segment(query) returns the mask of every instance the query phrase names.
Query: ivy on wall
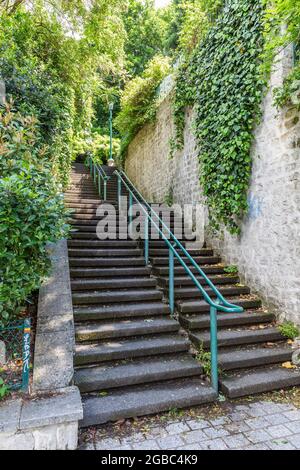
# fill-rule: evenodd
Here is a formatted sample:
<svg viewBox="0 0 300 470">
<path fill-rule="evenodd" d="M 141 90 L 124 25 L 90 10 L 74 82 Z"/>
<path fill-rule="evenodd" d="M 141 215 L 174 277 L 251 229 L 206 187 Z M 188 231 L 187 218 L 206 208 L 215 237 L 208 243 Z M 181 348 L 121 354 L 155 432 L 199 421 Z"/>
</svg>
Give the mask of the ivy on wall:
<svg viewBox="0 0 300 470">
<path fill-rule="evenodd" d="M 222 222 L 232 233 L 239 233 L 239 221 L 247 209 L 247 193 L 251 171 L 251 162 L 250 149 L 253 138 L 253 128 L 260 115 L 260 107 L 264 83 L 259 66 L 264 44 L 263 35 L 263 20 L 264 8 L 261 0 L 228 0 L 215 22 L 197 48 L 189 61 L 182 64 L 177 74 L 174 104 L 174 117 L 176 128 L 175 142 L 178 149 L 183 145 L 184 116 L 186 105 L 196 105 L 195 132 L 199 149 L 200 171 L 200 182 L 207 200 L 212 225 L 217 229 Z"/>
</svg>

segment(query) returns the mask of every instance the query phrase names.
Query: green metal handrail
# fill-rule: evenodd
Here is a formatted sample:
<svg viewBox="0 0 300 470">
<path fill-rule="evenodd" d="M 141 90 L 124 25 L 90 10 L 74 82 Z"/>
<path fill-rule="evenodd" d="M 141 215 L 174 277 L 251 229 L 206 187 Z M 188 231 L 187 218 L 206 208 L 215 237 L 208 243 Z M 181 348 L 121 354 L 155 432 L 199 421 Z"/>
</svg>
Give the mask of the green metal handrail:
<svg viewBox="0 0 300 470">
<path fill-rule="evenodd" d="M 210 334 L 211 366 L 211 377 L 212 385 L 218 394 L 218 355 L 217 332 L 217 310 L 229 313 L 243 313 L 243 308 L 230 303 L 226 300 L 197 264 L 186 250 L 162 220 L 141 195 L 123 171 L 114 171 L 118 178 L 118 196 L 120 205 L 121 189 L 122 182 L 129 193 L 130 198 L 129 205 L 129 216 L 132 217 L 131 211 L 133 198 L 137 202 L 146 216 L 147 223 L 145 223 L 145 260 L 148 265 L 149 241 L 149 233 L 148 235 L 149 220 L 161 236 L 169 248 L 169 299 L 171 314 L 174 314 L 174 257 L 176 257 L 203 296 L 205 300 L 210 306 Z M 181 249 L 198 272 L 212 289 L 217 297 L 216 301 L 212 300 L 210 296 L 199 282 L 181 256 L 176 250 L 176 245 Z M 155 216 L 162 225 L 168 232 L 173 242 L 170 242 L 153 219 L 151 212 Z M 142 201 L 138 200 L 137 196 L 133 193 L 132 188 Z"/>
<path fill-rule="evenodd" d="M 242 313 L 244 309 L 242 307 L 229 303 L 218 290 L 215 286 L 163 221 L 146 201 L 123 171 L 115 170 L 114 174 L 118 177 L 118 201 L 120 206 L 122 187 L 122 182 L 129 193 L 129 224 L 132 220 L 132 212 L 133 200 L 135 200 L 145 215 L 145 244 L 144 253 L 146 264 L 149 264 L 149 220 L 162 237 L 169 249 L 169 301 L 171 314 L 174 315 L 175 308 L 174 287 L 174 260 L 177 259 L 196 286 L 210 307 L 210 340 L 211 362 L 211 381 L 214 389 L 218 394 L 218 355 L 217 332 L 217 311 L 232 313 Z M 215 302 L 200 283 L 182 257 L 175 249 L 180 249 L 212 290 L 217 298 Z M 101 167 L 99 167 L 91 157 L 89 161 L 92 175 L 94 174 L 94 182 L 96 182 L 95 174 L 99 169 L 98 176 L 104 173 L 106 182 L 110 179 Z M 166 237 L 157 223 L 161 224 L 170 236 L 171 241 Z M 156 223 L 153 216 L 157 219 Z"/>
<path fill-rule="evenodd" d="M 187 251 L 169 228 L 158 215 L 149 204 L 143 197 L 133 184 L 126 174 L 122 171 L 115 171 L 115 173 L 121 174 L 134 189 L 135 193 L 139 196 L 143 203 L 152 213 L 167 232 L 173 241 L 177 246 L 184 254 L 186 256 L 216 295 L 221 304 L 218 304 L 218 309 L 228 313 L 235 313 L 233 312 L 241 313 L 243 312 L 243 308 L 230 303 L 226 300 L 216 287 Z M 205 293 L 204 298 L 210 303 L 211 300 L 208 294 L 204 291 Z"/>
<path fill-rule="evenodd" d="M 94 183 L 95 183 L 95 185 L 97 180 L 98 191 L 101 199 L 102 197 L 102 188 L 101 179 L 103 183 L 103 200 L 106 201 L 107 199 L 107 184 L 109 180 L 111 177 L 107 175 L 101 166 L 94 162 L 93 157 L 89 156 L 87 160 Z"/>
</svg>

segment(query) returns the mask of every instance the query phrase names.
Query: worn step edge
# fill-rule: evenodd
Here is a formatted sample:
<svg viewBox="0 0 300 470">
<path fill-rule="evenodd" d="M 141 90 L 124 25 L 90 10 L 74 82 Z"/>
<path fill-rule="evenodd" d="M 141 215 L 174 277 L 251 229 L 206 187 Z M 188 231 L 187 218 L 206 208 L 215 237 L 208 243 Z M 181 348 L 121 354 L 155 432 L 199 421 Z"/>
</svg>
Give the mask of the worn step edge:
<svg viewBox="0 0 300 470">
<path fill-rule="evenodd" d="M 144 267 L 134 266 L 129 268 L 123 267 L 99 268 L 91 268 L 75 267 L 70 269 L 70 273 L 71 277 L 76 278 L 80 277 L 84 278 L 97 277 L 112 277 L 133 276 L 135 277 L 140 276 L 144 276 L 149 275 L 151 271 L 149 267 Z"/>
<path fill-rule="evenodd" d="M 194 300 L 190 301 L 186 300 L 184 301 L 176 301 L 176 306 L 180 313 L 197 313 L 206 312 L 210 310 L 209 304 L 203 300 Z M 227 298 L 226 300 L 238 306 L 241 306 L 246 309 L 253 309 L 261 307 L 261 300 L 257 298 L 253 299 L 248 299 L 236 297 L 231 298 Z"/>
<path fill-rule="evenodd" d="M 245 371 L 241 373 L 237 374 L 221 379 L 221 391 L 230 398 L 235 398 L 243 396 L 261 393 L 300 385 L 300 370 L 292 370 L 281 367 L 271 367 L 258 370 Z"/>
<path fill-rule="evenodd" d="M 75 330 L 75 336 L 77 341 L 93 341 L 111 338 L 122 338 L 141 335 L 167 333 L 177 332 L 179 329 L 179 325 L 176 321 L 169 318 L 156 318 L 152 319 L 143 319 L 130 321 L 106 322 L 91 324 L 87 326 L 77 326 Z"/>
<path fill-rule="evenodd" d="M 271 313 L 260 312 L 254 311 L 245 311 L 242 313 L 226 313 L 218 312 L 217 318 L 219 327 L 239 325 L 242 325 L 273 322 L 275 319 L 275 315 Z M 210 324 L 210 315 L 203 314 L 191 317 L 185 316 L 181 314 L 179 318 L 181 325 L 185 328 L 190 330 L 205 329 L 209 328 Z"/>
<path fill-rule="evenodd" d="M 82 393 L 105 390 L 140 384 L 176 379 L 192 376 L 201 376 L 202 372 L 202 368 L 198 362 L 189 355 L 184 355 L 172 356 L 166 355 L 163 357 L 146 357 L 125 363 L 120 363 L 79 369 L 75 371 L 75 385 L 77 385 Z"/>
<path fill-rule="evenodd" d="M 138 303 L 134 303 L 106 305 L 93 307 L 74 307 L 74 315 L 75 321 L 88 321 L 90 320 L 99 321 L 107 319 L 118 319 L 125 318 L 144 317 L 154 315 L 160 316 L 166 314 L 167 316 L 170 312 L 168 305 L 161 302 L 140 302 Z"/>
<path fill-rule="evenodd" d="M 291 357 L 293 352 L 291 348 L 285 347 L 257 347 L 250 349 L 237 349 L 230 351 L 223 351 L 219 353 L 219 362 L 221 369 L 225 371 L 230 370 L 247 368 L 252 367 L 258 367 L 270 364 L 283 363 L 291 360 Z"/>
<path fill-rule="evenodd" d="M 247 329 L 237 330 L 220 330 L 218 333 L 218 346 L 221 347 L 238 345 L 247 344 L 252 344 L 265 342 L 270 341 L 281 341 L 284 339 L 280 332 L 277 328 L 271 328 L 267 327 L 269 328 L 252 330 Z M 208 348 L 210 345 L 210 336 L 209 332 L 197 334 L 193 333 L 190 334 L 190 338 L 193 343 L 198 345 L 202 344 L 204 348 Z"/>
<path fill-rule="evenodd" d="M 73 305 L 87 305 L 92 304 L 105 303 L 134 302 L 150 300 L 162 300 L 162 293 L 157 289 L 152 288 L 141 290 L 132 287 L 131 289 L 125 290 L 121 290 L 95 291 L 73 291 L 72 296 Z"/>
<path fill-rule="evenodd" d="M 78 344 L 76 345 L 74 362 L 76 366 L 80 366 L 90 364 L 118 360 L 129 359 L 147 356 L 151 356 L 161 354 L 167 354 L 187 352 L 189 348 L 189 341 L 185 338 L 177 334 L 173 335 L 150 336 L 114 341 L 108 341 L 100 343 L 84 344 Z"/>
<path fill-rule="evenodd" d="M 103 397 L 86 396 L 83 400 L 84 419 L 80 422 L 81 427 L 103 424 L 107 422 L 134 417 L 154 414 L 176 408 L 184 408 L 212 402 L 216 399 L 216 393 L 211 387 L 199 379 L 188 379 L 172 382 L 167 381 L 159 384 L 155 384 L 144 386 L 136 386 L 126 390 L 112 392 Z"/>
</svg>

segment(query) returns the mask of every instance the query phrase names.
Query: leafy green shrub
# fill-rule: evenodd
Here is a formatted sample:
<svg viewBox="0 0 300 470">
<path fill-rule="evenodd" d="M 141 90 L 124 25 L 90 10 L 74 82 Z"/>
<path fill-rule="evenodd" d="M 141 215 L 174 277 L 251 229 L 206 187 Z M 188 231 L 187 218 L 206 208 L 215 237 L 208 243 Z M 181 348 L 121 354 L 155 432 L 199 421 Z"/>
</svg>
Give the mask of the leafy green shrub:
<svg viewBox="0 0 300 470">
<path fill-rule="evenodd" d="M 141 76 L 135 78 L 127 83 L 121 98 L 121 110 L 115 120 L 115 125 L 121 134 L 122 138 L 121 147 L 121 154 L 125 153 L 129 144 L 139 130 L 148 122 L 155 118 L 158 105 L 157 89 L 161 82 L 170 72 L 170 64 L 168 58 L 158 55 L 151 60 Z"/>
<path fill-rule="evenodd" d="M 53 172 L 53 168 L 47 157 L 47 149 L 41 143 L 35 118 L 24 118 L 18 113 L 13 112 L 9 104 L 5 108 L 0 114 L 0 145 L 2 157 L 0 161 L 0 309 L 0 323 L 10 320 L 17 316 L 20 308 L 30 293 L 39 287 L 41 280 L 47 273 L 49 265 L 46 249 L 47 242 L 54 242 L 67 234 L 67 227 L 65 220 L 67 215 L 61 193 L 61 186 L 57 185 Z"/>
<path fill-rule="evenodd" d="M 231 0 L 225 3 L 224 9 L 197 48 L 189 61 L 184 62 L 177 75 L 174 109 L 174 114 L 177 131 L 176 139 L 181 146 L 183 142 L 184 114 L 186 106 L 196 104 L 195 133 L 199 149 L 200 179 L 210 212 L 210 219 L 213 227 L 217 229 L 224 223 L 231 233 L 240 233 L 239 222 L 248 208 L 247 195 L 251 171 L 251 159 L 250 150 L 253 139 L 253 129 L 260 116 L 260 107 L 264 82 L 261 75 L 260 62 L 264 44 L 263 37 L 263 20 L 264 10 L 261 0 Z"/>
<path fill-rule="evenodd" d="M 293 340 L 299 336 L 299 330 L 297 326 L 293 324 L 294 323 L 290 321 L 286 321 L 280 325 L 279 326 L 280 333 L 285 337 L 289 339 Z"/>
<path fill-rule="evenodd" d="M 5 397 L 9 392 L 9 387 L 5 384 L 4 380 L 3 380 L 0 375 L 0 400 L 5 398 Z"/>
<path fill-rule="evenodd" d="M 110 155 L 110 137 L 107 135 L 102 135 L 98 133 L 94 132 L 88 137 L 79 136 L 74 140 L 73 147 L 73 153 L 75 157 L 79 155 L 85 155 L 92 154 L 95 158 L 96 161 L 100 164 L 106 162 Z M 113 137 L 112 144 L 112 150 L 114 158 L 118 157 L 120 153 L 120 140 Z"/>
<path fill-rule="evenodd" d="M 223 3 L 223 0 L 182 0 L 181 5 L 184 12 L 183 22 L 179 36 L 179 48 L 185 53 L 189 55 L 198 44 L 200 40 L 205 36 L 212 21 L 219 10 Z"/>
</svg>

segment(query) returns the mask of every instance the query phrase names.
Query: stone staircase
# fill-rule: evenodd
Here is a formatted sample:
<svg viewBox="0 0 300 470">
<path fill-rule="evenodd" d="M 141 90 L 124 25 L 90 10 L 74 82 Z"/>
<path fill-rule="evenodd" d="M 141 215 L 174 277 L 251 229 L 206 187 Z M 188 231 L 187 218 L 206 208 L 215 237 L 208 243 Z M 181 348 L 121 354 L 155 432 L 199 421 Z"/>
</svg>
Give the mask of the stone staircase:
<svg viewBox="0 0 300 470">
<path fill-rule="evenodd" d="M 84 415 L 82 426 L 94 425 L 114 420 L 206 403 L 216 399 L 215 393 L 203 377 L 202 366 L 193 357 L 209 350 L 210 343 L 209 326 L 209 306 L 203 299 L 182 266 L 175 260 L 175 295 L 177 320 L 170 317 L 168 303 L 168 249 L 162 239 L 150 239 L 149 246 L 150 265 L 145 267 L 142 242 L 125 239 L 100 241 L 96 234 L 96 224 L 100 219 L 95 214 L 100 201 L 88 170 L 81 164 L 75 164 L 72 175 L 72 183 L 65 196 L 66 205 L 74 210 L 71 222 L 74 230 L 69 241 L 69 257 L 76 331 L 75 380 L 83 395 Z M 289 387 L 300 384 L 300 371 L 282 367 L 282 363 L 291 360 L 293 350 L 277 329 L 274 315 L 263 308 L 260 299 L 252 295 L 249 288 L 240 284 L 239 276 L 226 273 L 220 259 L 210 248 L 188 250 L 198 264 L 230 302 L 244 307 L 244 313 L 218 313 L 218 337 L 221 392 L 231 398 Z M 117 181 L 114 175 L 108 183 L 108 201 L 118 209 L 117 198 Z M 170 226 L 172 230 L 183 223 L 170 213 Z M 187 246 L 187 240 L 181 236 L 182 245 Z M 111 174 L 112 168 L 104 167 L 106 173 Z M 124 234 L 118 226 L 118 236 Z M 203 284 L 203 279 L 197 275 L 198 280 Z M 196 273 L 195 268 L 191 266 L 191 272 Z"/>
<path fill-rule="evenodd" d="M 168 305 L 163 301 L 163 292 L 157 284 L 156 278 L 151 275 L 151 268 L 146 266 L 142 251 L 137 242 L 130 239 L 100 241 L 96 234 L 96 225 L 100 219 L 95 212 L 101 202 L 89 173 L 84 164 L 74 164 L 71 186 L 65 195 L 66 206 L 73 209 L 71 238 L 68 243 L 76 338 L 75 371 L 75 382 L 83 395 L 84 415 L 82 426 L 95 425 L 110 421 L 211 402 L 216 399 L 215 392 L 203 378 L 202 367 L 189 352 L 190 343 L 180 330 L 179 322 L 170 317 Z M 108 201 L 117 208 L 117 182 L 114 177 L 110 180 L 107 190 Z"/>
<path fill-rule="evenodd" d="M 228 398 L 233 398 L 295 386 L 300 384 L 300 369 L 295 370 L 282 367 L 283 363 L 291 361 L 293 350 L 287 339 L 282 336 L 276 324 L 276 319 L 274 315 L 263 308 L 261 301 L 257 296 L 252 295 L 249 288 L 240 284 L 240 278 L 236 275 L 226 274 L 220 258 L 214 256 L 213 251 L 207 248 L 200 250 L 188 250 L 199 265 L 229 302 L 244 308 L 244 313 L 226 313 L 218 312 L 218 336 L 220 379 L 220 389 Z M 196 354 L 201 358 L 201 354 L 210 350 L 210 323 L 209 306 L 201 297 L 200 293 L 182 267 L 177 266 L 175 270 L 175 304 L 180 324 L 188 333 Z M 158 280 L 158 283 L 167 298 L 169 289 L 168 268 L 168 247 L 151 252 L 150 262 L 152 266 L 152 271 Z M 199 282 L 204 285 L 203 278 L 196 276 Z M 206 287 L 206 291 L 212 295 L 211 289 Z M 193 274 L 197 271 L 192 267 Z"/>
</svg>

